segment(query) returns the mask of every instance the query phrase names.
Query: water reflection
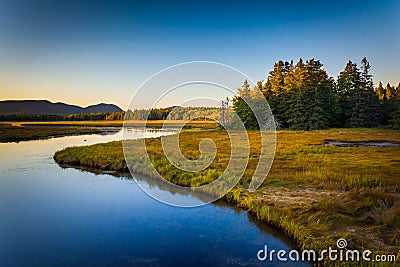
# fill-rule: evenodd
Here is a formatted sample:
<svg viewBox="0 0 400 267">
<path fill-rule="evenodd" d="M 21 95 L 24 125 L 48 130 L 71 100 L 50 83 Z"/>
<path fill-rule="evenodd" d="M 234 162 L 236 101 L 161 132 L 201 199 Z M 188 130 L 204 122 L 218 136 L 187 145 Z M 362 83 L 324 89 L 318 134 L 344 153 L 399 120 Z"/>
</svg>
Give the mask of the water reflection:
<svg viewBox="0 0 400 267">
<path fill-rule="evenodd" d="M 92 144 L 122 139 L 121 132 L 109 135 L 95 135 L 73 136 L 26 142 L 0 144 L 0 266 L 167 266 L 256 266 L 261 265 L 256 258 L 256 252 L 266 244 L 273 249 L 289 249 L 293 247 L 292 243 L 279 233 L 268 227 L 257 222 L 245 212 L 221 202 L 197 208 L 186 209 L 167 206 L 152 199 L 140 190 L 133 180 L 105 175 L 98 175 L 69 168 L 61 169 L 52 158 L 54 152 L 68 146 Z M 152 136 L 159 136 L 161 132 L 151 132 Z"/>
</svg>

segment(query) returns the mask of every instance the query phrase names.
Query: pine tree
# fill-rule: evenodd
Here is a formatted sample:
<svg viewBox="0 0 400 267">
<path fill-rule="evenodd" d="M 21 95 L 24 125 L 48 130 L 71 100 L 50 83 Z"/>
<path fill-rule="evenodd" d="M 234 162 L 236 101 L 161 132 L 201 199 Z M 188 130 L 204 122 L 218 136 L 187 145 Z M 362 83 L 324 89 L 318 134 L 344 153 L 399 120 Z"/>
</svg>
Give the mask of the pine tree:
<svg viewBox="0 0 400 267">
<path fill-rule="evenodd" d="M 335 97 L 333 91 L 333 80 L 329 77 L 324 69 L 322 69 L 323 64 L 313 59 L 308 61 L 309 75 L 311 75 L 311 78 L 307 79 L 311 82 L 310 86 L 313 90 L 314 97 L 314 101 L 311 107 L 311 116 L 312 120 L 309 124 L 309 129 L 321 129 L 330 127 L 333 123 L 336 117 L 336 113 L 335 106 L 337 105 Z"/>
<path fill-rule="evenodd" d="M 306 69 L 302 59 L 300 58 L 299 62 L 297 63 L 291 76 L 287 82 L 286 87 L 289 93 L 289 97 L 287 102 L 288 108 L 284 114 L 287 119 L 288 126 L 292 129 L 305 129 L 306 126 L 305 121 L 305 116 L 304 112 L 306 104 L 305 102 L 306 98 L 304 94 L 303 82 L 305 78 Z"/>
<path fill-rule="evenodd" d="M 369 63 L 365 57 L 362 60 L 362 64 L 360 76 L 360 83 L 353 96 L 354 107 L 351 110 L 350 125 L 353 127 L 375 127 L 379 125 L 380 118 L 381 114 L 378 99 L 373 87 L 372 74 L 371 76 L 369 72 L 371 67 Z"/>
<path fill-rule="evenodd" d="M 383 86 L 382 82 L 380 81 L 377 88 L 376 87 L 375 91 L 377 95 L 379 100 L 381 101 L 386 100 L 386 90 Z"/>
<path fill-rule="evenodd" d="M 241 88 L 238 89 L 238 96 L 234 96 L 233 101 L 233 108 L 235 112 L 239 118 L 234 118 L 232 123 L 233 127 L 240 128 L 239 125 L 240 122 L 236 120 L 240 118 L 243 123 L 246 129 L 259 129 L 259 127 L 255 116 L 248 103 L 250 103 L 253 107 L 254 105 L 252 102 L 251 95 L 251 91 L 249 83 L 245 80 Z"/>
<path fill-rule="evenodd" d="M 259 81 L 256 86 L 267 100 L 275 117 L 281 126 L 293 129 L 311 130 L 332 127 L 373 127 L 389 124 L 393 127 L 400 128 L 400 84 L 396 87 L 388 85 L 384 88 L 382 82 L 374 89 L 372 76 L 370 72 L 371 67 L 367 59 L 363 58 L 361 64 L 361 71 L 353 61 L 348 61 L 344 69 L 339 75 L 336 82 L 324 70 L 320 61 L 313 59 L 308 60 L 304 63 L 301 58 L 294 67 L 293 61 L 289 62 L 277 61 L 268 75 L 266 82 Z M 245 80 L 243 86 L 238 90 L 239 95 L 234 98 L 234 108 L 248 129 L 258 129 L 258 125 L 253 112 L 248 105 L 249 102 L 254 110 L 261 110 L 259 100 L 255 90 L 251 90 L 249 83 Z"/>
<path fill-rule="evenodd" d="M 289 106 L 286 112 L 288 119 L 289 128 L 307 130 L 322 129 L 330 127 L 334 118 L 334 114 L 335 98 L 333 92 L 333 83 L 332 79 L 328 77 L 326 71 L 322 69 L 322 64 L 320 61 L 312 59 L 307 61 L 305 65 L 301 59 L 300 59 L 296 66 L 292 77 L 289 76 L 286 83 L 290 97 L 288 102 Z"/>
<path fill-rule="evenodd" d="M 400 129 L 400 82 L 397 88 L 396 88 L 388 83 L 385 89 L 386 93 L 385 109 L 387 116 L 388 125 L 392 127 L 394 129 Z"/>
<path fill-rule="evenodd" d="M 280 124 L 285 125 L 286 121 L 284 117 L 285 110 L 288 108 L 286 103 L 287 99 L 287 93 L 285 89 L 285 81 L 288 69 L 289 64 L 288 62 L 282 63 L 284 62 L 280 61 L 274 64 L 274 70 L 270 71 L 267 80 L 261 89 L 262 92 L 268 102 L 272 112 L 276 120 L 280 122 Z"/>
<path fill-rule="evenodd" d="M 343 121 L 341 126 L 347 127 L 351 126 L 350 123 L 350 119 L 352 115 L 352 110 L 355 104 L 354 101 L 354 96 L 358 88 L 359 90 L 361 77 L 360 76 L 360 72 L 356 64 L 349 60 L 344 69 L 339 75 L 337 81 L 336 85 L 335 90 L 337 97 L 339 113 L 339 121 Z"/>
</svg>

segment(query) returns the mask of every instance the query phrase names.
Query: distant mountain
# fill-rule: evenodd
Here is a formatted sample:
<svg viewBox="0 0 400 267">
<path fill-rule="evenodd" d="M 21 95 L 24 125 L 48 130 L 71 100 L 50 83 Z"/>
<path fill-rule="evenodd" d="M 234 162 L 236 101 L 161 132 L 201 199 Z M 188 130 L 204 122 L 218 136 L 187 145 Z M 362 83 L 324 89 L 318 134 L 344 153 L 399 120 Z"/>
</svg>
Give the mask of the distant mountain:
<svg viewBox="0 0 400 267">
<path fill-rule="evenodd" d="M 101 103 L 96 105 L 92 105 L 84 108 L 76 105 L 71 105 L 59 102 L 55 103 L 45 100 L 8 100 L 6 101 L 0 101 L 0 114 L 11 114 L 15 113 L 34 114 L 76 114 L 83 113 L 106 112 L 120 112 L 123 110 L 117 106 L 113 104 L 109 104 Z"/>
</svg>

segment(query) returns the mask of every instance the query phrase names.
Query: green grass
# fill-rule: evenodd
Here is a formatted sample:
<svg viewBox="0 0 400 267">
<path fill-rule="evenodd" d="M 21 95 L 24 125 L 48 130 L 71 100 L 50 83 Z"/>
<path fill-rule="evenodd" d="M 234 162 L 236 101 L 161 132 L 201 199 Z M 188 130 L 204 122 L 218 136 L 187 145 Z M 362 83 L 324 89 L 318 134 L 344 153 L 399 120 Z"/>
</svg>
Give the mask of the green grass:
<svg viewBox="0 0 400 267">
<path fill-rule="evenodd" d="M 400 143 L 400 132 L 382 129 L 332 129 L 317 131 L 278 131 L 277 136 L 277 145 L 275 158 L 270 173 L 260 188 L 251 193 L 246 190 L 256 166 L 260 152 L 260 134 L 256 131 L 249 131 L 251 157 L 244 175 L 237 187 L 226 195 L 225 199 L 253 213 L 261 220 L 278 227 L 298 243 L 299 247 L 318 250 L 335 247 L 337 238 L 347 238 L 349 249 L 359 249 L 366 248 L 374 251 L 398 255 L 400 246 L 400 147 L 337 147 L 324 144 L 326 140 L 350 141 L 388 141 Z M 211 182 L 223 172 L 229 162 L 230 148 L 228 135 L 222 131 L 185 131 L 180 134 L 180 147 L 184 155 L 192 160 L 201 156 L 197 146 L 203 138 L 212 138 L 217 146 L 216 158 L 208 169 L 195 173 L 186 173 L 172 166 L 165 157 L 161 149 L 160 138 L 146 139 L 147 150 L 155 168 L 164 177 L 174 183 L 187 186 L 197 186 Z M 58 163 L 104 170 L 128 171 L 122 151 L 121 141 L 111 143 L 69 148 L 57 152 L 54 157 Z M 154 176 L 154 172 L 146 165 L 141 156 L 136 156 L 132 168 L 135 172 L 147 175 Z"/>
</svg>

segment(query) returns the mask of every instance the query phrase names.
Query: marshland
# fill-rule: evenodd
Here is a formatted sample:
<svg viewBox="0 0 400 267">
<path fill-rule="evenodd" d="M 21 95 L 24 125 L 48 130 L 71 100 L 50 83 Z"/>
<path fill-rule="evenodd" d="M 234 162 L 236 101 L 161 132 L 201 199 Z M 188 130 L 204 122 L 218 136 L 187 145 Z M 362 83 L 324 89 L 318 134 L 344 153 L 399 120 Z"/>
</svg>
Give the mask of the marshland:
<svg viewBox="0 0 400 267">
<path fill-rule="evenodd" d="M 277 132 L 277 143 L 275 157 L 271 170 L 260 188 L 251 193 L 246 190 L 259 159 L 261 145 L 259 131 L 249 131 L 250 149 L 251 156 L 245 174 L 237 186 L 224 197 L 225 201 L 232 203 L 255 215 L 258 220 L 278 228 L 295 241 L 300 248 L 321 250 L 334 245 L 337 239 L 345 238 L 352 249 L 372 248 L 377 252 L 391 253 L 397 255 L 400 242 L 400 208 L 399 204 L 400 188 L 398 180 L 400 176 L 400 146 L 334 146 L 326 144 L 326 140 L 336 140 L 344 142 L 390 142 L 400 145 L 400 132 L 386 129 L 341 129 L 306 131 L 296 131 L 282 130 Z M 217 130 L 205 130 L 197 131 L 189 130 L 180 133 L 179 139 L 181 152 L 188 158 L 195 159 L 201 156 L 198 147 L 200 141 L 205 138 L 211 138 L 217 146 L 216 158 L 207 169 L 198 173 L 186 173 L 175 167 L 166 159 L 161 147 L 160 138 L 146 139 L 146 149 L 154 167 L 166 179 L 177 184 L 187 186 L 196 186 L 209 183 L 221 175 L 228 163 L 230 155 L 229 137 L 225 131 Z M 56 152 L 54 158 L 57 163 L 80 168 L 85 167 L 108 171 L 127 171 L 121 141 L 68 148 Z M 137 163 L 133 168 L 139 174 L 152 176 L 152 170 L 141 163 L 138 156 Z"/>
</svg>

